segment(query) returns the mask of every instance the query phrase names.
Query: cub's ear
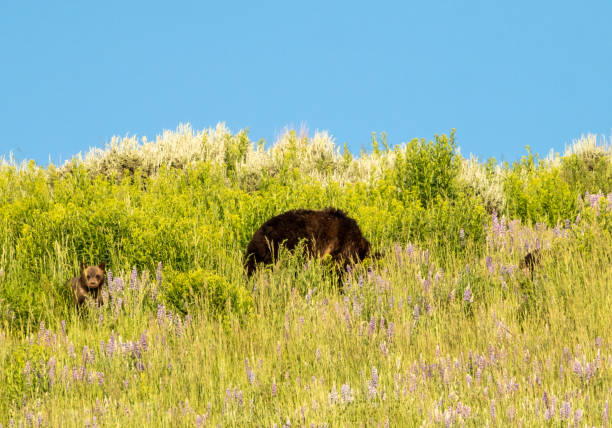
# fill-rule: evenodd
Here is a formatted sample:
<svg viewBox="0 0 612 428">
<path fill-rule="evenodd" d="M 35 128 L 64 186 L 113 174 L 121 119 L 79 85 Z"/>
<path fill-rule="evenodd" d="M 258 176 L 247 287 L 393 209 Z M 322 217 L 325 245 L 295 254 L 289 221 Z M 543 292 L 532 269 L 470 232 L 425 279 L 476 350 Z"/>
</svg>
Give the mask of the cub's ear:
<svg viewBox="0 0 612 428">
<path fill-rule="evenodd" d="M 103 271 L 105 271 L 105 266 L 106 268 L 105 262 L 101 262 L 103 263 L 100 263 L 98 267 Z"/>
<path fill-rule="evenodd" d="M 87 266 L 85 262 L 81 262 L 80 265 L 80 269 L 82 273 L 85 270 L 86 266 Z"/>
</svg>

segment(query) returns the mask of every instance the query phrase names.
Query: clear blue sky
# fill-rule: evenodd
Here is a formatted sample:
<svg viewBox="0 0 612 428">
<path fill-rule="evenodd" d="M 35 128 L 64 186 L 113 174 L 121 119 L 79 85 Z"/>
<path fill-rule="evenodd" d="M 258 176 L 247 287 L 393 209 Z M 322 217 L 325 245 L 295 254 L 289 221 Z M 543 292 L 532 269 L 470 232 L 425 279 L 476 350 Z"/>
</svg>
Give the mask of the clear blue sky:
<svg viewBox="0 0 612 428">
<path fill-rule="evenodd" d="M 272 142 L 286 126 L 299 128 L 302 123 L 312 132 L 325 129 L 356 152 L 370 144 L 371 133 L 385 131 L 391 144 L 456 129 L 462 152 L 513 160 L 524 154 L 525 144 L 544 155 L 552 148 L 558 151 L 573 139 L 587 132 L 612 135 L 612 1 L 502 1 L 350 2 L 307 1 L 303 2 L 170 2 L 108 1 L 20 2 L 7 0 L 0 3 L 0 156 L 12 151 L 18 159 L 31 158 L 42 164 L 64 160 L 92 146 L 102 146 L 114 135 L 156 136 L 164 129 L 175 129 L 180 122 L 189 122 L 198 130 L 224 120 L 233 131 L 249 127 L 251 139 Z"/>
</svg>

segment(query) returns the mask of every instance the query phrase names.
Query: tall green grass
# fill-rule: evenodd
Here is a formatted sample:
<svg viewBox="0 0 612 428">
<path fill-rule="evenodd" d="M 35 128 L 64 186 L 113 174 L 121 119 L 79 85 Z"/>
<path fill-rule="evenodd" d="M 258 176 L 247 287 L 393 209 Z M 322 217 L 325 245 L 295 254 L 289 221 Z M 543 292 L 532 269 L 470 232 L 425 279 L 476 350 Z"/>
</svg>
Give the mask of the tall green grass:
<svg viewBox="0 0 612 428">
<path fill-rule="evenodd" d="M 153 143 L 121 140 L 58 168 L 8 164 L 0 167 L 0 423 L 4 426 L 168 426 L 386 426 L 445 425 L 494 426 L 607 425 L 612 381 L 612 296 L 612 188 L 609 147 L 577 144 L 567 155 L 543 159 L 531 153 L 512 165 L 481 164 L 458 155 L 452 134 L 427 142 L 420 139 L 393 149 L 375 140 L 374 152 L 355 158 L 338 150 L 326 133 L 310 138 L 290 131 L 268 150 L 221 128 L 196 133 L 185 127 Z M 321 208 L 330 205 L 345 209 L 384 258 L 364 261 L 345 276 L 340 291 L 326 260 L 307 260 L 302 253 L 282 254 L 278 262 L 247 279 L 241 264 L 245 246 L 257 227 L 270 216 L 297 207 Z M 103 306 L 75 310 L 66 283 L 82 262 L 106 261 L 110 271 Z M 543 256 L 533 275 L 518 268 L 523 255 L 538 248 Z"/>
</svg>

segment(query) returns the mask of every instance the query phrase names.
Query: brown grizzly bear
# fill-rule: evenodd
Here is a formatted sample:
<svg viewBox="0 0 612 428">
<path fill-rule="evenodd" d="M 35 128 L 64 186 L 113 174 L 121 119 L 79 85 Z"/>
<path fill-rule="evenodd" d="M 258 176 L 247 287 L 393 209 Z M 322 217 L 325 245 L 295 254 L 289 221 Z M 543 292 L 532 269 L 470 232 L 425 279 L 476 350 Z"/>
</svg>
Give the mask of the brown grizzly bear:
<svg viewBox="0 0 612 428">
<path fill-rule="evenodd" d="M 81 265 L 81 276 L 70 279 L 70 284 L 77 306 L 81 306 L 87 298 L 92 298 L 98 305 L 102 305 L 102 294 L 100 291 L 105 281 L 105 263 L 103 262 L 97 266 L 86 266 L 83 262 Z"/>
<path fill-rule="evenodd" d="M 322 257 L 330 255 L 337 268 L 344 268 L 345 264 L 360 261 L 369 256 L 371 246 L 369 242 L 364 238 L 356 221 L 349 217 L 343 211 L 329 207 L 320 211 L 302 209 L 292 210 L 273 217 L 264 223 L 254 234 L 247 247 L 245 258 L 245 266 L 248 276 L 252 275 L 256 269 L 258 264 L 272 264 L 281 244 L 289 250 L 293 250 L 301 240 L 305 240 L 307 255 Z"/>
</svg>

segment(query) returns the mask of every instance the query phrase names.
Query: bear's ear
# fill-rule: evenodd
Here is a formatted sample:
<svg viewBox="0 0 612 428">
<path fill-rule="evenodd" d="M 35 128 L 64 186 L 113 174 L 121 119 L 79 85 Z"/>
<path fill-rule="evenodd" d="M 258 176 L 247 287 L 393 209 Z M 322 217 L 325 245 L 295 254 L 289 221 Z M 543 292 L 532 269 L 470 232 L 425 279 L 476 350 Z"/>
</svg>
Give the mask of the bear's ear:
<svg viewBox="0 0 612 428">
<path fill-rule="evenodd" d="M 82 261 L 80 264 L 80 268 L 81 272 L 84 272 L 86 267 L 87 266 L 85 262 Z"/>
<path fill-rule="evenodd" d="M 105 262 L 101 262 L 103 263 L 100 263 L 98 267 L 103 271 L 105 271 Z"/>
</svg>

